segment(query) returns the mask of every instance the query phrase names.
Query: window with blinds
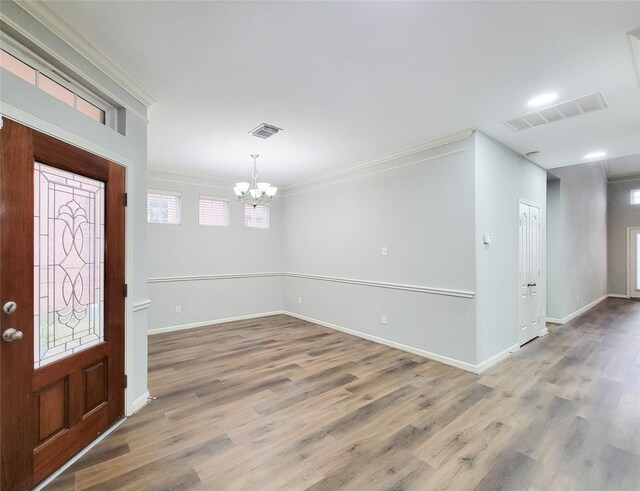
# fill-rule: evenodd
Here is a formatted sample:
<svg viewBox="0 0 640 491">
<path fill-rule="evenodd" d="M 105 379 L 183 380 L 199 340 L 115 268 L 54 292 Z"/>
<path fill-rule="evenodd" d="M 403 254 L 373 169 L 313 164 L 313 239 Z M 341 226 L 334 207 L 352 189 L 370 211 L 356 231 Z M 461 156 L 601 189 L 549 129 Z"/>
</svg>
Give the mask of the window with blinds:
<svg viewBox="0 0 640 491">
<path fill-rule="evenodd" d="M 171 191 L 159 190 L 148 190 L 147 197 L 147 222 L 161 224 L 180 224 L 180 193 Z"/>
<path fill-rule="evenodd" d="M 245 226 L 248 227 L 267 229 L 269 228 L 269 205 L 259 205 L 254 208 L 251 204 L 245 202 Z"/>
<path fill-rule="evenodd" d="M 199 202 L 199 225 L 228 226 L 229 224 L 229 213 L 228 200 L 209 196 L 200 195 Z"/>
<path fill-rule="evenodd" d="M 631 204 L 634 205 L 640 205 L 640 189 L 636 189 L 638 190 L 632 190 L 631 193 Z"/>
</svg>

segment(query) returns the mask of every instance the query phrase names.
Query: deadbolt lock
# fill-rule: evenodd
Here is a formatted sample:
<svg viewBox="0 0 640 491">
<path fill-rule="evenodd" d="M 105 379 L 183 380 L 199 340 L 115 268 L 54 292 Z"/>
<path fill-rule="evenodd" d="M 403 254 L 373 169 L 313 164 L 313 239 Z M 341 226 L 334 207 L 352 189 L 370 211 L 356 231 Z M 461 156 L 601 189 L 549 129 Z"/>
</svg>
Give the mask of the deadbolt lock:
<svg viewBox="0 0 640 491">
<path fill-rule="evenodd" d="M 7 314 L 9 314 L 13 312 L 17 309 L 17 305 L 16 302 L 12 301 L 8 301 L 4 304 L 3 308 L 3 312 Z"/>
</svg>

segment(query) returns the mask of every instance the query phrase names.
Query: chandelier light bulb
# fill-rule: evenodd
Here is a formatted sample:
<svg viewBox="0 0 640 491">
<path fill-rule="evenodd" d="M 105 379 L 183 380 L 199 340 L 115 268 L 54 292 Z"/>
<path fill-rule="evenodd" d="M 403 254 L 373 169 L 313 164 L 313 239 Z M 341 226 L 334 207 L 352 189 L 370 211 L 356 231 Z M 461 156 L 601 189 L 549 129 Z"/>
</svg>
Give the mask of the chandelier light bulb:
<svg viewBox="0 0 640 491">
<path fill-rule="evenodd" d="M 273 187 L 269 182 L 258 182 L 257 160 L 258 156 L 257 154 L 251 154 L 254 166 L 250 178 L 250 182 L 238 182 L 233 189 L 238 199 L 252 205 L 253 207 L 270 202 L 277 192 L 278 187 Z"/>
</svg>

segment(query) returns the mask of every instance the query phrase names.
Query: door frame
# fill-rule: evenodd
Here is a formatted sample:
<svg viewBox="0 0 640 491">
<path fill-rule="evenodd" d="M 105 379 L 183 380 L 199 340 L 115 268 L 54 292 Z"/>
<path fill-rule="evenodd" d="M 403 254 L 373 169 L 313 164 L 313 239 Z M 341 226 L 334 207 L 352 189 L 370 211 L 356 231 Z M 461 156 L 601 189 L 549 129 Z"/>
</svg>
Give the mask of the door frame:
<svg viewBox="0 0 640 491">
<path fill-rule="evenodd" d="M 516 343 L 520 348 L 520 333 L 519 318 L 520 312 L 519 289 L 519 281 L 518 276 L 520 264 L 519 265 L 520 253 L 520 246 L 519 227 L 518 222 L 520 214 L 520 204 L 536 207 L 540 212 L 540 225 L 542 225 L 543 207 L 538 203 L 534 201 L 522 198 L 518 198 L 516 212 L 516 231 L 515 229 L 517 247 L 515 284 L 517 317 L 516 318 Z M 544 296 L 541 296 L 540 310 L 541 320 L 540 319 L 541 328 L 538 337 L 544 336 L 548 331 L 546 327 L 546 236 L 546 221 L 545 219 L 544 242 L 543 241 L 542 227 L 539 235 L 540 243 L 540 278 L 542 278 L 542 271 L 545 271 L 544 284 Z M 544 258 L 545 258 L 544 265 L 542 260 L 543 256 L 543 250 L 545 251 Z"/>
<path fill-rule="evenodd" d="M 640 227 L 627 227 L 626 236 L 626 251 L 627 255 L 626 268 L 626 275 L 627 297 L 630 298 L 640 298 L 632 295 L 631 281 L 634 276 L 632 272 L 632 252 L 631 241 L 632 231 L 637 230 L 640 232 Z"/>
<path fill-rule="evenodd" d="M 0 114 L 0 129 L 3 123 L 2 118 L 5 117 L 32 129 L 111 161 L 125 168 L 125 192 L 129 194 L 134 187 L 134 171 L 135 165 L 134 161 L 120 154 L 72 133 L 65 129 L 30 114 L 3 101 Z M 125 300 L 124 351 L 125 374 L 129 373 L 134 364 L 133 341 L 133 314 L 131 298 L 129 295 Z M 134 235 L 133 223 L 134 216 L 130 206 L 125 206 L 125 283 L 131 286 L 133 282 L 133 273 L 131 265 L 133 264 L 133 243 L 131 239 Z M 137 407 L 131 391 L 131 387 L 129 383 L 125 390 L 125 416 L 131 416 L 141 405 Z"/>
</svg>

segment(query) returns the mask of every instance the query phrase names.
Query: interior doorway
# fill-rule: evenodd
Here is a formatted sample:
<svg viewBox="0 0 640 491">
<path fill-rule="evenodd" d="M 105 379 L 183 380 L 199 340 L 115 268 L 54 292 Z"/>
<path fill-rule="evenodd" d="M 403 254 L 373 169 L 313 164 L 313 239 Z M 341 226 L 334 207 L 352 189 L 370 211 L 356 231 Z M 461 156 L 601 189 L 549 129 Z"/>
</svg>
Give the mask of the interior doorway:
<svg viewBox="0 0 640 491">
<path fill-rule="evenodd" d="M 540 206 L 521 200 L 519 204 L 519 220 L 518 225 L 519 241 L 518 258 L 519 262 L 518 273 L 519 287 L 518 318 L 518 342 L 521 346 L 541 334 L 542 324 L 541 306 L 539 292 L 539 287 L 541 275 L 540 261 L 541 253 L 541 237 Z"/>
</svg>

